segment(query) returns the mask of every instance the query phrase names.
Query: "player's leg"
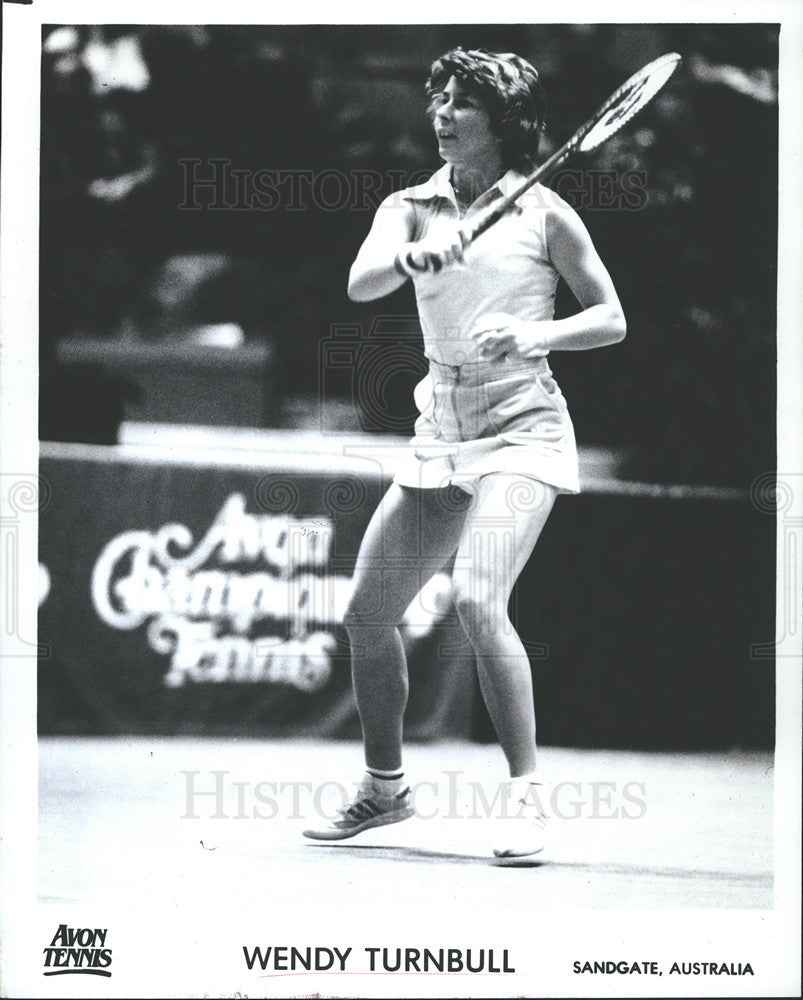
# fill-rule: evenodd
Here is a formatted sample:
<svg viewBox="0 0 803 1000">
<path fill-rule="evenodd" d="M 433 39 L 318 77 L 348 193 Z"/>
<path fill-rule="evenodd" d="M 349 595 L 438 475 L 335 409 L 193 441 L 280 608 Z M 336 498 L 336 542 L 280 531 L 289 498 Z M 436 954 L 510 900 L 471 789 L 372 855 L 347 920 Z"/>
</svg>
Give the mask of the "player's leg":
<svg viewBox="0 0 803 1000">
<path fill-rule="evenodd" d="M 516 825 L 494 852 L 500 855 L 532 854 L 543 848 L 545 793 L 536 763 L 536 731 L 531 672 L 528 656 L 507 612 L 512 587 L 531 554 L 552 509 L 557 493 L 555 488 L 523 476 L 496 474 L 481 478 L 472 510 L 467 518 L 455 560 L 454 579 L 456 609 L 475 653 L 481 690 L 513 779 L 509 791 L 517 810 L 524 800 L 533 813 L 535 825 Z"/>
<path fill-rule="evenodd" d="M 452 490 L 417 490 L 393 484 L 369 523 L 359 551 L 345 623 L 352 649 L 352 674 L 356 699 L 363 728 L 367 764 L 375 770 L 392 771 L 401 767 L 402 719 L 408 695 L 407 666 L 399 627 L 406 609 L 424 585 L 449 559 L 457 547 L 468 505 L 461 509 Z"/>
<path fill-rule="evenodd" d="M 508 616 L 508 601 L 516 580 L 531 554 L 554 503 L 557 492 L 555 488 L 523 476 L 495 474 L 480 479 L 472 510 L 466 520 L 455 560 L 454 593 L 458 615 L 475 652 L 482 692 L 513 778 L 535 770 L 535 726 L 530 665 L 525 649 Z"/>
<path fill-rule="evenodd" d="M 351 644 L 353 685 L 364 736 L 366 772 L 353 800 L 328 824 L 304 832 L 307 837 L 320 840 L 341 840 L 369 828 L 397 822 L 413 815 L 402 771 L 402 722 L 408 694 L 407 664 L 399 628 L 405 611 L 421 588 L 454 555 L 467 509 L 467 495 L 450 490 L 417 490 L 393 484 L 374 514 L 363 538 L 355 568 L 352 592 L 344 620 Z"/>
</svg>

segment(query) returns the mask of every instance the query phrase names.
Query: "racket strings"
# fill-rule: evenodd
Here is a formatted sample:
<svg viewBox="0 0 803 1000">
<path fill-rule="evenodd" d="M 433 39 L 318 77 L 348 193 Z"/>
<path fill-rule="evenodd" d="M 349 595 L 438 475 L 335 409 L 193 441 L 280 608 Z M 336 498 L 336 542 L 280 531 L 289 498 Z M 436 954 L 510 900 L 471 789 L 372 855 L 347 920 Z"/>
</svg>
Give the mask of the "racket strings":
<svg viewBox="0 0 803 1000">
<path fill-rule="evenodd" d="M 587 132 L 582 138 L 577 148 L 581 152 L 587 152 L 596 148 L 627 123 L 648 104 L 673 74 L 680 61 L 679 55 L 671 53 L 653 62 L 627 81 L 600 109 Z"/>
</svg>

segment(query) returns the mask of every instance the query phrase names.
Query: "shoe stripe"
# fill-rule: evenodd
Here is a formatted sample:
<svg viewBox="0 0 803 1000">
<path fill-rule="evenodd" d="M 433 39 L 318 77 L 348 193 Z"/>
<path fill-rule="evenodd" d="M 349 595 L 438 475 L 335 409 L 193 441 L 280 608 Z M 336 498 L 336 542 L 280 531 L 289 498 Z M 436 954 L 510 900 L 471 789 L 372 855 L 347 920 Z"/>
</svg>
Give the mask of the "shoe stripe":
<svg viewBox="0 0 803 1000">
<path fill-rule="evenodd" d="M 411 790 L 407 787 L 395 794 L 389 805 L 381 805 L 373 799 L 367 798 L 359 799 L 347 806 L 342 812 L 345 821 L 362 822 L 395 812 L 400 805 L 406 805 L 405 801 Z"/>
<path fill-rule="evenodd" d="M 368 818 L 372 818 L 382 812 L 382 811 L 372 800 L 364 799 L 356 802 L 347 808 L 347 814 L 359 820 Z"/>
</svg>

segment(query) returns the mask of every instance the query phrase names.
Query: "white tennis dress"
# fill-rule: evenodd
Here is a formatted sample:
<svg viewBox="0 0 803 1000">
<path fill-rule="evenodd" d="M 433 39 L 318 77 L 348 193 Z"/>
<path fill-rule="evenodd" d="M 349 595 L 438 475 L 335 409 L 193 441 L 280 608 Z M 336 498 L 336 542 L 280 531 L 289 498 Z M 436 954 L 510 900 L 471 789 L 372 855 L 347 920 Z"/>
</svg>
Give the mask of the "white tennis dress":
<svg viewBox="0 0 803 1000">
<path fill-rule="evenodd" d="M 413 279 L 429 372 L 413 391 L 419 414 L 410 447 L 394 478 L 397 483 L 409 487 L 432 488 L 455 484 L 472 493 L 479 477 L 496 472 L 518 473 L 548 483 L 567 493 L 579 493 L 577 452 L 574 431 L 565 400 L 544 357 L 529 359 L 510 354 L 495 362 L 480 359 L 477 344 L 468 336 L 477 321 L 489 313 L 505 313 L 523 320 L 552 320 L 558 275 L 549 258 L 545 234 L 546 209 L 555 201 L 549 190 L 537 184 L 519 201 L 522 210 L 508 213 L 465 251 L 465 263 L 446 267 L 439 274 L 423 273 Z M 405 201 L 415 218 L 414 240 L 457 224 L 460 216 L 447 164 L 421 185 L 408 188 L 387 199 L 379 211 L 397 210 Z M 467 218 L 521 182 L 522 176 L 510 170 L 469 208 Z"/>
</svg>

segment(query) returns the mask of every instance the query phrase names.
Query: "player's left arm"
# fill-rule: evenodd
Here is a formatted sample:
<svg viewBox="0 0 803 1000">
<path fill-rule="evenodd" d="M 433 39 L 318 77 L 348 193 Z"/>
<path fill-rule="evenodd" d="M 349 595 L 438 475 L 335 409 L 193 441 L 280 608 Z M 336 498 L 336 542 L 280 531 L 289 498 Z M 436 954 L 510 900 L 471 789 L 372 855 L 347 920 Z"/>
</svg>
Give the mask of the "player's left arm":
<svg viewBox="0 0 803 1000">
<path fill-rule="evenodd" d="M 611 278 L 595 247 L 586 227 L 575 211 L 568 204 L 563 203 L 548 211 L 545 223 L 548 252 L 553 265 L 569 287 L 580 305 L 581 311 L 572 316 L 542 324 L 545 343 L 550 350 L 582 350 L 614 344 L 624 339 L 626 332 L 626 323 L 622 308 Z"/>
<path fill-rule="evenodd" d="M 561 320 L 524 321 L 508 314 L 489 314 L 478 320 L 470 334 L 477 341 L 482 357 L 492 359 L 512 352 L 524 357 L 544 356 L 552 350 L 585 350 L 617 343 L 626 336 L 626 323 L 620 302 L 609 274 L 598 254 L 586 227 L 573 209 L 561 199 L 557 207 L 549 209 L 545 221 L 545 232 L 550 260 L 579 302 L 582 311 Z"/>
</svg>

